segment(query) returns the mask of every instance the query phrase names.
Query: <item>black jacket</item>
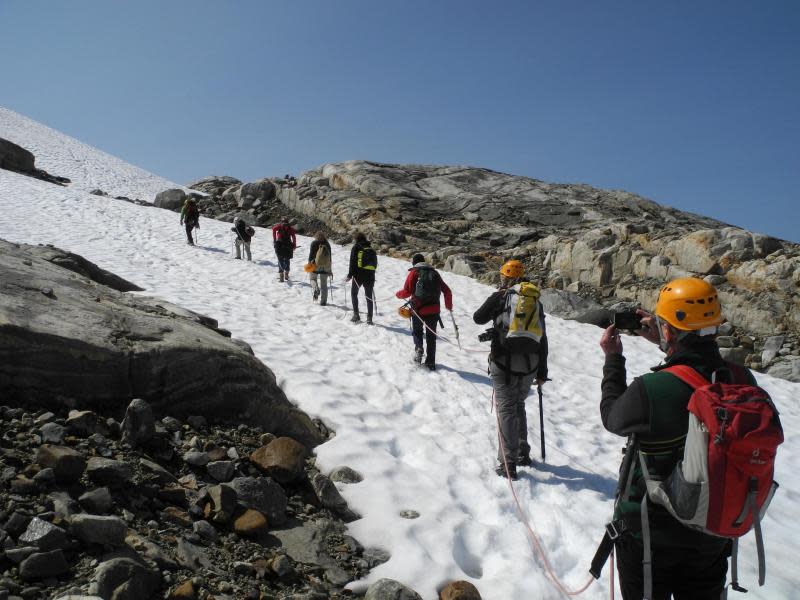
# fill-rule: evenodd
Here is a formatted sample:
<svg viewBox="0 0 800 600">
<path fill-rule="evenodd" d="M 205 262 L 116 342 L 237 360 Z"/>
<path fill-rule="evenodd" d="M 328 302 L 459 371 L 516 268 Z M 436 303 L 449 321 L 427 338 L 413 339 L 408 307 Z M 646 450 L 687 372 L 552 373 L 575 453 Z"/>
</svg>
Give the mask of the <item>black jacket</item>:
<svg viewBox="0 0 800 600">
<path fill-rule="evenodd" d="M 355 278 L 361 285 L 365 282 L 375 282 L 375 271 L 358 267 L 358 255 L 360 251 L 366 248 L 371 248 L 371 244 L 368 240 L 361 242 L 356 242 L 351 249 L 348 274 L 347 278 Z"/>
<path fill-rule="evenodd" d="M 544 321 L 545 317 L 542 305 L 539 302 L 539 311 L 543 333 L 540 343 L 538 354 L 528 357 L 522 354 L 523 360 L 511 356 L 501 345 L 499 335 L 494 335 L 491 342 L 490 359 L 500 368 L 518 375 L 527 374 L 535 370 L 537 379 L 547 379 L 548 373 L 547 359 L 548 355 L 548 343 Z M 492 322 L 504 312 L 507 290 L 501 289 L 494 293 L 474 312 L 473 319 L 475 323 L 481 325 Z M 526 368 L 512 368 L 512 364 L 531 365 Z"/>
</svg>

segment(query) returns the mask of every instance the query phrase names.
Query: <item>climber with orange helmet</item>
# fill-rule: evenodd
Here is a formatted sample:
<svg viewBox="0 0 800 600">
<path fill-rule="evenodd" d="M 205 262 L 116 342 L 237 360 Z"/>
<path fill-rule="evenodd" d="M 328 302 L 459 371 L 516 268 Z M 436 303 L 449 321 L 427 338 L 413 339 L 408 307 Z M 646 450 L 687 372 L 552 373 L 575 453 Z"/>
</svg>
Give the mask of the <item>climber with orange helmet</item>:
<svg viewBox="0 0 800 600">
<path fill-rule="evenodd" d="M 661 287 L 653 315 L 640 310 L 641 328 L 634 332 L 658 345 L 666 355 L 664 362 L 628 385 L 620 331 L 613 325 L 607 328 L 599 343 L 605 355 L 601 388 L 600 414 L 607 431 L 626 437 L 635 435 L 638 452 L 632 448 L 629 454 L 641 456 L 641 464 L 619 471 L 626 482 L 618 488 L 627 490 L 616 503 L 611 531 L 622 533 L 613 538 L 623 600 L 640 599 L 651 589 L 653 598 L 681 597 L 703 599 L 720 598 L 725 586 L 731 542 L 685 526 L 671 515 L 665 507 L 646 499 L 648 528 L 642 526 L 643 501 L 647 493 L 642 467 L 646 464 L 650 479 L 667 479 L 682 456 L 689 426 L 688 403 L 694 389 L 669 369 L 677 365 L 687 365 L 708 381 L 753 384 L 755 380 L 749 370 L 726 363 L 720 354 L 715 335 L 723 319 L 718 292 L 711 284 L 701 279 L 689 277 L 674 280 Z"/>
<path fill-rule="evenodd" d="M 524 264 L 518 260 L 509 260 L 500 267 L 501 284 L 499 290 L 493 293 L 473 315 L 474 323 L 481 324 L 492 322 L 493 326 L 481 340 L 491 340 L 489 359 L 489 374 L 492 379 L 502 444 L 498 450 L 498 465 L 494 471 L 500 476 L 517 479 L 517 466 L 533 466 L 527 434 L 527 418 L 525 408 L 525 401 L 534 382 L 540 387 L 546 382 L 548 373 L 547 362 L 548 349 L 544 311 L 539 298 L 539 288 L 525 278 Z"/>
</svg>

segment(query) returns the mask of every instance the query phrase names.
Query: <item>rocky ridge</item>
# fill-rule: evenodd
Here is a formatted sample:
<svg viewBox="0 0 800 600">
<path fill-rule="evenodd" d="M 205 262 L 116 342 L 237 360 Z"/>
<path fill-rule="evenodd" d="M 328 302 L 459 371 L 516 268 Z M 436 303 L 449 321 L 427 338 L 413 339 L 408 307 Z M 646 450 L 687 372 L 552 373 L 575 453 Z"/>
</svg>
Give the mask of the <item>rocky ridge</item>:
<svg viewBox="0 0 800 600">
<path fill-rule="evenodd" d="M 668 279 L 684 276 L 702 276 L 717 286 L 730 324 L 721 342 L 728 359 L 795 381 L 800 381 L 800 246 L 661 205 L 631 193 L 576 184 L 555 184 L 478 168 L 383 164 L 365 161 L 347 161 L 306 171 L 298 177 L 270 178 L 247 184 L 229 177 L 209 177 L 187 185 L 205 194 L 199 204 L 205 215 L 227 220 L 242 214 L 257 224 L 273 224 L 281 214 L 291 214 L 304 234 L 320 228 L 338 242 L 347 242 L 354 229 L 364 230 L 380 252 L 404 258 L 420 250 L 436 267 L 494 283 L 500 263 L 510 258 L 523 259 L 532 277 L 561 297 L 554 305 L 569 304 L 572 318 L 575 306 L 587 299 L 595 318 L 620 302 L 652 309 L 660 286 Z"/>
</svg>

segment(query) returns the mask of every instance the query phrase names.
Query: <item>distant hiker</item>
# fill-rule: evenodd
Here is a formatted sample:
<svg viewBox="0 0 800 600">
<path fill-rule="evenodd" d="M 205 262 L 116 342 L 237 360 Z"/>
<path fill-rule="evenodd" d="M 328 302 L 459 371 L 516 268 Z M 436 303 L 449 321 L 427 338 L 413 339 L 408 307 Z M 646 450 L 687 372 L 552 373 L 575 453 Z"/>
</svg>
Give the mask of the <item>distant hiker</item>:
<svg viewBox="0 0 800 600">
<path fill-rule="evenodd" d="M 194 240 L 192 236 L 192 231 L 195 227 L 199 229 L 199 217 L 200 215 L 196 200 L 192 197 L 188 197 L 185 201 L 181 210 L 180 217 L 181 226 L 185 224 L 185 228 L 187 237 L 187 243 L 190 245 L 194 245 Z"/>
<path fill-rule="evenodd" d="M 353 235 L 354 245 L 351 250 L 348 274 L 346 280 L 351 282 L 351 294 L 353 310 L 352 322 L 357 323 L 361 321 L 358 300 L 358 292 L 360 288 L 364 288 L 367 306 L 367 324 L 372 325 L 373 310 L 375 273 L 377 268 L 377 254 L 363 233 L 358 232 Z"/>
<path fill-rule="evenodd" d="M 250 245 L 251 239 L 255 232 L 254 228 L 247 225 L 246 221 L 240 217 L 236 217 L 234 220 L 234 226 L 230 230 L 236 234 L 235 243 L 236 259 L 241 259 L 241 248 L 243 245 L 248 261 L 252 261 Z"/>
<path fill-rule="evenodd" d="M 278 280 L 282 282 L 289 280 L 290 261 L 296 248 L 296 231 L 291 225 L 288 218 L 284 216 L 279 223 L 272 228 L 274 247 L 278 261 L 279 267 L 279 276 Z"/>
<path fill-rule="evenodd" d="M 683 517 L 692 516 L 691 502 L 700 502 L 709 516 L 720 517 L 727 501 L 736 502 L 727 512 L 726 526 L 761 512 L 753 493 L 753 505 L 748 505 L 749 485 L 756 483 L 756 478 L 748 479 L 748 470 L 765 471 L 765 466 L 746 466 L 751 463 L 750 452 L 757 456 L 762 445 L 758 465 L 765 465 L 771 482 L 774 447 L 770 453 L 760 437 L 755 450 L 752 447 L 743 454 L 740 465 L 710 469 L 706 459 L 693 453 L 694 461 L 683 461 L 685 446 L 688 453 L 691 446 L 708 454 L 709 441 L 716 447 L 714 427 L 723 427 L 718 448 L 724 453 L 747 423 L 770 423 L 749 408 L 747 419 L 732 416 L 742 403 L 754 398 L 754 375 L 743 367 L 726 364 L 714 339 L 723 316 L 716 288 L 699 278 L 676 279 L 660 289 L 654 316 L 640 311 L 642 329 L 637 333 L 659 346 L 666 354 L 664 364 L 626 384 L 625 358 L 619 332 L 613 324 L 605 331 L 599 343 L 605 355 L 599 412 L 606 430 L 621 436 L 635 436 L 626 450 L 628 469 L 624 458 L 613 521 L 606 530 L 619 533 L 618 537 L 606 537 L 614 541 L 621 590 L 624 600 L 673 597 L 707 600 L 723 597 L 732 540 L 687 527 L 660 503 L 655 502 L 645 479 L 671 481 L 670 492 L 680 494 Z M 731 389 L 739 386 L 726 386 L 725 392 L 731 401 L 727 408 L 711 409 L 712 423 L 708 428 L 687 411 L 687 404 L 695 412 L 693 386 L 684 379 L 686 372 L 707 382 L 743 383 L 748 394 L 740 402 L 731 397 Z M 727 476 L 728 471 L 733 477 L 723 483 L 725 498 L 720 503 L 698 496 L 701 485 L 687 475 L 688 468 L 704 470 L 701 482 Z M 759 503 L 767 493 L 766 488 L 757 487 Z M 728 417 L 735 425 L 725 430 Z M 772 410 L 763 402 L 760 410 Z M 675 465 L 682 464 L 680 477 Z M 643 476 L 643 465 L 647 468 L 647 478 Z M 730 466 L 740 459 L 730 458 Z"/>
<path fill-rule="evenodd" d="M 501 267 L 501 288 L 491 295 L 473 315 L 474 322 L 478 324 L 494 323 L 490 332 L 491 346 L 489 357 L 489 373 L 492 380 L 502 443 L 498 451 L 499 466 L 494 470 L 499 476 L 506 477 L 506 465 L 511 479 L 517 479 L 516 466 L 531 466 L 530 446 L 527 437 L 527 421 L 525 402 L 534 381 L 541 387 L 546 382 L 548 373 L 547 361 L 548 351 L 544 311 L 540 301 L 538 287 L 524 278 L 524 266 L 519 260 L 510 260 Z"/>
<path fill-rule="evenodd" d="M 427 350 L 424 365 L 431 370 L 435 370 L 436 340 L 436 331 L 437 325 L 440 321 L 440 307 L 439 296 L 443 294 L 446 308 L 452 312 L 452 294 L 450 289 L 443 281 L 440 274 L 432 266 L 425 262 L 423 254 L 416 253 L 412 258 L 412 264 L 402 289 L 396 292 L 396 296 L 401 299 L 410 298 L 412 333 L 415 348 L 414 355 L 415 362 L 422 363 L 423 353 L 423 336 Z"/>
<path fill-rule="evenodd" d="M 314 241 L 311 243 L 308 262 L 314 264 L 314 270 L 309 274 L 312 287 L 312 299 L 317 302 L 322 306 L 327 305 L 328 285 L 329 278 L 332 276 L 332 270 L 331 247 L 324 233 L 320 231 L 316 233 Z"/>
</svg>

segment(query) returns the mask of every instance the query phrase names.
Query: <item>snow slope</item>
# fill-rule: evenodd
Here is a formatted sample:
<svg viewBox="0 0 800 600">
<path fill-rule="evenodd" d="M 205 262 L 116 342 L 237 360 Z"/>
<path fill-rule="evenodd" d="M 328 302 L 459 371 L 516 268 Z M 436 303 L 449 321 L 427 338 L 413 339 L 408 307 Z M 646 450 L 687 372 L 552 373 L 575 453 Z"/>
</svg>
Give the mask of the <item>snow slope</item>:
<svg viewBox="0 0 800 600">
<path fill-rule="evenodd" d="M 157 193 L 170 188 L 186 188 L 141 169 L 8 109 L 0 106 L 0 137 L 15 143 L 32 152 L 36 158 L 36 167 L 56 176 L 67 177 L 72 181 L 67 188 L 87 193 L 100 188 L 112 197 L 123 196 L 153 202 Z"/>
<path fill-rule="evenodd" d="M 230 224 L 202 218 L 198 247 L 187 246 L 176 213 L 85 194 L 75 174 L 104 172 L 107 186 L 127 187 L 127 195 L 145 197 L 149 179 L 137 191 L 130 167 L 123 167 L 115 184 L 118 163 L 87 149 L 82 155 L 93 162 L 73 171 L 77 184 L 66 189 L 0 170 L 0 237 L 17 242 L 50 243 L 79 254 L 166 299 L 217 318 L 220 325 L 251 344 L 257 356 L 273 369 L 288 397 L 337 431 L 336 437 L 316 450 L 322 471 L 346 464 L 364 474 L 363 483 L 338 486 L 348 503 L 364 517 L 350 525 L 351 533 L 367 547 L 381 547 L 393 557 L 352 587 L 357 590 L 382 577 L 396 579 L 416 589 L 427 600 L 435 598 L 437 589 L 451 579 L 465 579 L 475 584 L 485 600 L 554 599 L 564 597 L 549 580 L 531 548 L 506 481 L 492 474 L 496 445 L 495 416 L 490 410 L 491 386 L 486 375 L 486 347 L 475 340 L 482 328 L 471 323 L 471 314 L 493 290 L 468 278 L 443 273 L 454 293 L 455 315 L 466 351 L 441 342 L 438 352 L 439 370 L 432 374 L 413 365 L 409 324 L 397 315 L 393 292 L 401 286 L 409 264 L 381 256 L 376 289 L 380 312 L 375 327 L 350 324 L 342 286 L 349 248 L 333 247 L 336 288 L 329 307 L 312 304 L 310 289 L 299 268 L 311 240 L 300 237 L 291 285 L 278 283 L 268 230 L 257 228 L 251 262 L 231 260 Z M 623 440 L 604 431 L 600 422 L 599 405 L 602 364 L 598 328 L 549 317 L 551 383 L 545 387 L 546 464 L 524 470 L 514 489 L 555 571 L 569 589 L 586 583 L 588 566 L 612 508 L 612 496 Z M 777 479 L 782 485 L 764 522 L 768 574 L 766 587 L 757 589 L 753 537 L 746 538 L 740 552 L 740 578 L 751 599 L 800 598 L 800 578 L 792 565 L 798 552 L 800 485 L 789 467 L 798 462 L 800 411 L 795 400 L 800 394 L 800 385 L 761 375 L 759 379 L 780 407 L 787 438 L 779 453 Z M 34 134 L 42 166 L 68 163 L 72 141 L 54 131 L 49 141 L 37 124 Z M 661 360 L 657 348 L 639 339 L 624 339 L 630 379 Z M 580 597 L 600 600 L 609 596 L 608 565 L 603 576 Z M 534 450 L 540 446 L 536 397 L 530 396 L 529 437 Z M 23 143 L 26 120 L 13 125 Z M 400 511 L 415 510 L 420 518 L 403 519 Z M 453 335 L 448 321 L 443 335 Z"/>
</svg>

